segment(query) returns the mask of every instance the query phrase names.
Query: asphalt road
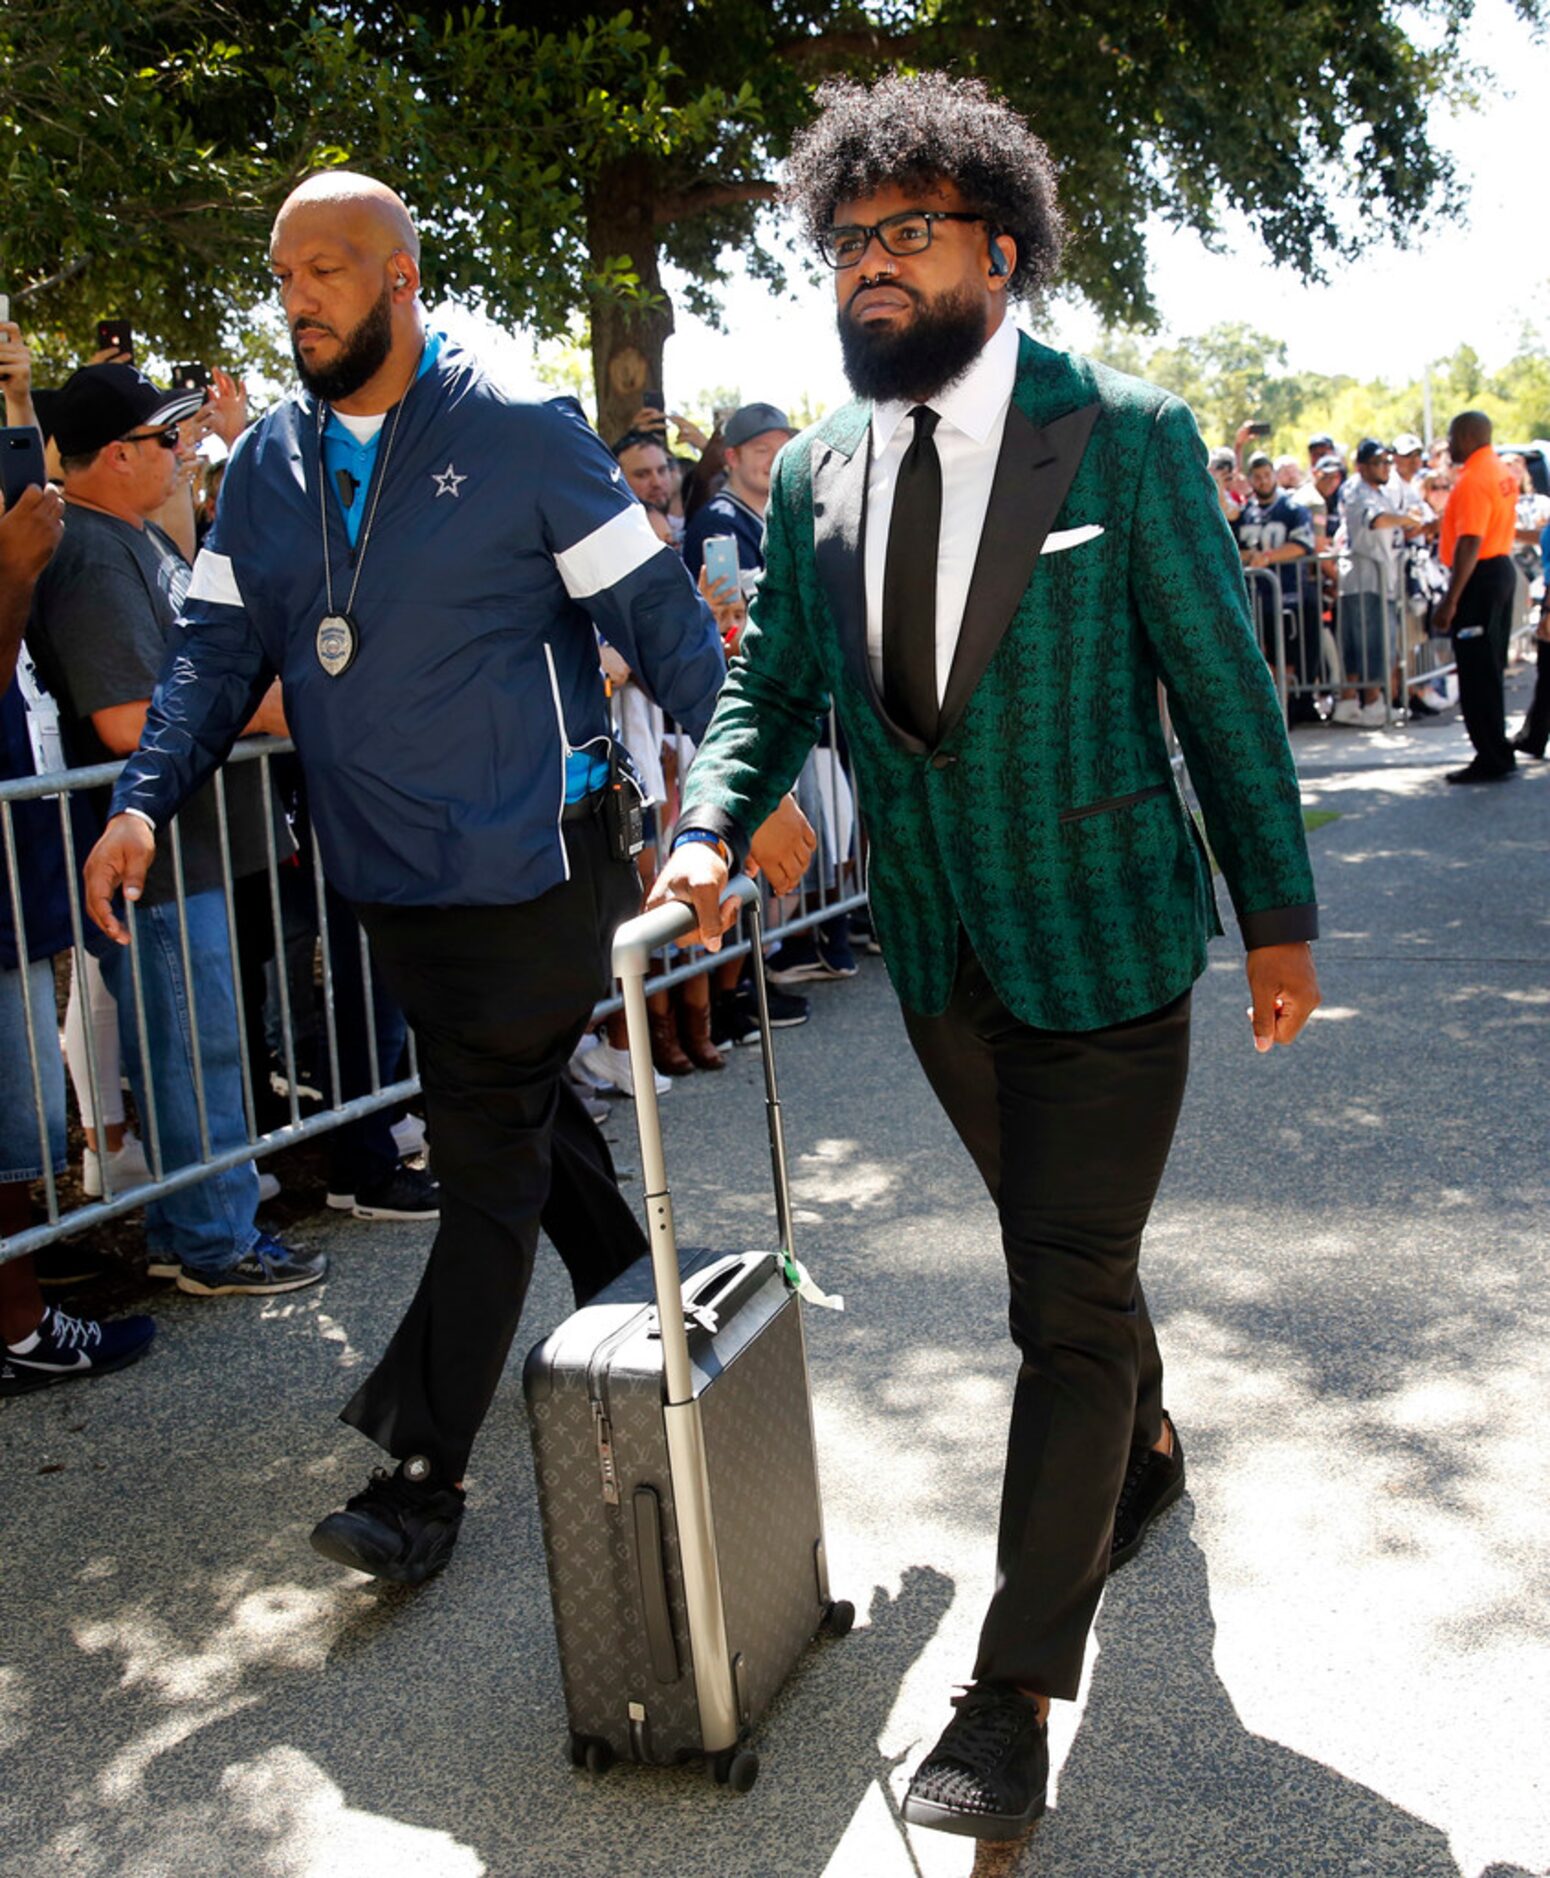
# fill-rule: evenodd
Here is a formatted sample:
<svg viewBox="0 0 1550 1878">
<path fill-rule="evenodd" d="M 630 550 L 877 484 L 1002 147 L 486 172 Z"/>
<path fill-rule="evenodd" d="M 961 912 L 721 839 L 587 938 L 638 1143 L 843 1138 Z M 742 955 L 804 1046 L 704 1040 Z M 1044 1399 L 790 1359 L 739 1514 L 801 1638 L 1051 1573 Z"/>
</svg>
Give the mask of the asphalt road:
<svg viewBox="0 0 1550 1878">
<path fill-rule="evenodd" d="M 514 1878 L 572 1872 L 670 1878 L 884 1878 L 977 1872 L 1089 1878 L 1524 1878 L 1550 1870 L 1544 1717 L 1550 1712 L 1550 1561 L 1544 1071 L 1550 1032 L 1550 765 L 1491 790 L 1444 788 L 1462 733 L 1446 723 L 1407 733 L 1299 732 L 1308 805 L 1339 813 L 1311 836 L 1324 906 L 1323 1010 L 1295 1051 L 1253 1054 L 1236 949 L 1223 943 L 1198 990 L 1193 1085 L 1143 1261 L 1189 1463 L 1189 1493 L 1105 1597 L 1082 1701 L 1055 1711 L 1052 1810 L 1027 1843 L 995 1853 L 900 1825 L 897 1802 L 968 1669 L 986 1595 L 1012 1363 L 993 1214 L 910 1057 L 879 960 L 850 983 L 814 988 L 814 1022 L 779 1039 L 803 1255 L 847 1311 L 808 1318 L 834 1584 L 862 1613 L 849 1639 L 816 1645 L 761 1729 L 762 1777 L 746 1798 L 713 1788 L 697 1770 L 575 1773 L 568 1764 L 516 1359 L 477 1450 L 464 1535 L 452 1569 L 416 1594 L 376 1587 L 313 1556 L 308 1526 L 362 1481 L 373 1451 L 334 1417 L 357 1372 L 383 1345 L 416 1278 L 430 1233 L 316 1216 L 303 1235 L 335 1255 L 327 1287 L 266 1303 L 155 1295 L 161 1333 L 151 1358 L 120 1376 L 4 1405 L 0 1425 L 5 1504 L 0 1573 L 0 1873 L 115 1878 Z M 664 1106 L 682 1234 L 687 1243 L 769 1244 L 772 1230 L 756 1060 L 744 1050 L 727 1074 L 678 1085 Z M 558 1262 L 544 1253 L 517 1354 L 567 1308 Z M 636 1164 L 627 1104 L 610 1129 L 626 1166 Z"/>
</svg>

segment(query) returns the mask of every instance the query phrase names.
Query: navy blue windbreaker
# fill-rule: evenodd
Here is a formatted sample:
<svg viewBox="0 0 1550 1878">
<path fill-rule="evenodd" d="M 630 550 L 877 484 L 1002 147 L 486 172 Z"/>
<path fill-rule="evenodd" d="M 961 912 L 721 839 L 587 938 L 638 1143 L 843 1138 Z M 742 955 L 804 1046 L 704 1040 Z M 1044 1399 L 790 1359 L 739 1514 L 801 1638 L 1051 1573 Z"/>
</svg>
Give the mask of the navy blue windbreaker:
<svg viewBox="0 0 1550 1878">
<path fill-rule="evenodd" d="M 316 627 L 327 611 L 320 532 L 318 404 L 298 392 L 242 438 L 229 464 L 215 525 L 196 561 L 180 625 L 150 705 L 145 731 L 114 792 L 112 810 L 140 809 L 160 826 L 223 759 L 278 671 L 327 873 L 348 900 L 400 904 L 502 904 L 534 899 L 569 874 L 560 824 L 568 752 L 600 744 L 609 723 L 593 627 L 618 650 L 664 710 L 701 736 L 725 674 L 718 634 L 678 556 L 659 542 L 609 453 L 572 399 L 526 402 L 503 390 L 469 354 L 445 341 L 434 365 L 407 391 L 390 456 L 385 427 L 374 477 L 383 487 L 353 609 L 361 634 L 355 663 L 331 678 L 316 657 Z M 355 567 L 340 510 L 326 501 L 336 611 L 344 609 Z"/>
</svg>

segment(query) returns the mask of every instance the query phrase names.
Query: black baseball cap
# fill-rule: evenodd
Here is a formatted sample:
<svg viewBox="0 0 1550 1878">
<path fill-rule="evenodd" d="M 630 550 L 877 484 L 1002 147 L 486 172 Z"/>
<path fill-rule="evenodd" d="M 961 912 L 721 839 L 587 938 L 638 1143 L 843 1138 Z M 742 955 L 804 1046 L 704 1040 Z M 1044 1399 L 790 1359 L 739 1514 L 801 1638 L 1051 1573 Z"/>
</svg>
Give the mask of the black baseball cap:
<svg viewBox="0 0 1550 1878">
<path fill-rule="evenodd" d="M 1355 454 L 1355 460 L 1358 465 L 1363 465 L 1380 456 L 1393 454 L 1391 446 L 1371 437 L 1366 437 L 1359 442 Z"/>
<path fill-rule="evenodd" d="M 1334 439 L 1326 434 L 1315 434 L 1309 438 L 1307 447 L 1310 451 L 1317 446 L 1327 445 L 1332 452 L 1334 448 Z"/>
<path fill-rule="evenodd" d="M 49 428 L 62 457 L 86 456 L 136 431 L 162 428 L 196 412 L 205 402 L 204 391 L 168 392 L 157 387 L 134 367 L 119 362 L 82 367 L 47 398 Z"/>
<path fill-rule="evenodd" d="M 1266 452 L 1256 452 L 1247 459 L 1246 468 L 1251 471 L 1260 466 L 1275 468 L 1274 461 Z"/>
<path fill-rule="evenodd" d="M 759 436 L 772 431 L 780 431 L 795 435 L 795 428 L 783 411 L 771 404 L 755 402 L 742 406 L 728 419 L 724 433 L 724 442 L 729 447 L 741 447 Z"/>
<path fill-rule="evenodd" d="M 1320 458 L 1313 466 L 1312 473 L 1315 477 L 1327 474 L 1346 475 L 1346 464 L 1337 454 L 1330 453 Z"/>
</svg>

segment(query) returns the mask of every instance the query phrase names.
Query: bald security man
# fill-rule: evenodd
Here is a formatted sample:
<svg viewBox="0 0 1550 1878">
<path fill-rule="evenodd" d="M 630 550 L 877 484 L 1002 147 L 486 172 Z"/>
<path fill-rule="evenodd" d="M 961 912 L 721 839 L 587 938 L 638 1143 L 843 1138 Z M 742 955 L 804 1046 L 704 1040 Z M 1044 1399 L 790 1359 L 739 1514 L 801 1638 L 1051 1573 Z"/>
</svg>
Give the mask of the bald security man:
<svg viewBox="0 0 1550 1878">
<path fill-rule="evenodd" d="M 561 1073 L 605 989 L 612 928 L 639 905 L 635 866 L 613 850 L 602 815 L 611 741 L 595 634 L 601 633 L 692 736 L 702 735 L 724 674 L 716 625 L 676 555 L 664 547 L 575 401 L 525 402 L 501 387 L 476 358 L 427 326 L 420 302 L 420 243 L 405 203 L 374 178 L 333 172 L 305 181 L 281 208 L 269 253 L 292 342 L 301 388 L 245 435 L 231 458 L 214 527 L 195 566 L 179 635 L 85 874 L 90 916 L 116 941 L 127 939 L 113 897 L 137 897 L 160 827 L 225 757 L 274 674 L 280 676 L 326 873 L 367 929 L 376 966 L 415 1029 L 442 1200 L 439 1228 L 418 1291 L 386 1352 L 342 1414 L 397 1462 L 313 1530 L 313 1545 L 330 1559 L 389 1580 L 417 1584 L 447 1563 L 460 1527 L 468 1454 L 500 1377 L 529 1282 L 541 1219 L 584 1301 L 646 1249 L 641 1229 L 618 1190 L 608 1148 Z M 774 884 L 805 863 L 808 839 L 789 819 L 765 838 Z"/>
</svg>

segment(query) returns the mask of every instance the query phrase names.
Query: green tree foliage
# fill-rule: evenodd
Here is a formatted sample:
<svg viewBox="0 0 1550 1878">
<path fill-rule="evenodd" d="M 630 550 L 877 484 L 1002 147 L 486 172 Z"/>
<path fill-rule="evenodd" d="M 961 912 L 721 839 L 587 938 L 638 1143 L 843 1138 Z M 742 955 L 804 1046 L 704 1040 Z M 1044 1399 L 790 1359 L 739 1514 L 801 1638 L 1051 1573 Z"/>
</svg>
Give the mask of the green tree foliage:
<svg viewBox="0 0 1550 1878">
<path fill-rule="evenodd" d="M 1421 378 L 1401 384 L 1287 371 L 1285 345 L 1242 324 L 1224 324 L 1172 345 L 1147 348 L 1142 337 L 1127 329 L 1107 333 L 1093 353 L 1104 362 L 1169 389 L 1192 406 L 1209 445 L 1231 444 L 1240 423 L 1257 419 L 1273 425 L 1264 448 L 1304 459 L 1308 436 L 1330 434 L 1349 452 L 1364 435 L 1390 441 L 1402 431 L 1425 435 L 1425 387 Z M 1498 371 L 1488 371 L 1477 352 L 1467 344 L 1433 367 L 1431 377 L 1433 428 L 1440 435 L 1455 412 L 1472 406 L 1490 414 L 1500 442 L 1550 438 L 1550 340 L 1531 326 L 1522 333 L 1515 356 Z"/>
<path fill-rule="evenodd" d="M 1209 245 L 1229 208 L 1248 215 L 1272 257 L 1308 277 L 1375 239 L 1404 235 L 1458 206 L 1449 161 L 1426 140 L 1427 107 L 1465 82 L 1458 41 L 1473 0 L 1284 1 L 1270 9 L 1115 0 L 1078 14 L 1035 0 L 646 0 L 631 12 L 580 18 L 573 0 L 405 7 L 348 0 L 8 0 L 0 15 L 0 156 L 6 184 L 0 275 L 34 327 L 63 340 L 99 314 L 129 314 L 163 353 L 206 352 L 239 333 L 264 289 L 263 240 L 278 200 L 311 167 L 345 162 L 373 170 L 408 195 L 425 227 L 432 289 L 462 295 L 502 321 L 556 334 L 587 312 L 602 428 L 627 420 L 644 385 L 656 380 L 673 313 L 661 286 L 664 260 L 682 272 L 688 304 L 710 314 L 734 250 L 776 288 L 788 262 L 766 218 L 782 157 L 825 75 L 938 65 L 981 74 L 1024 109 L 1058 158 L 1073 236 L 1067 280 L 1107 316 L 1144 325 L 1150 318 L 1144 229 L 1155 215 Z"/>
</svg>

